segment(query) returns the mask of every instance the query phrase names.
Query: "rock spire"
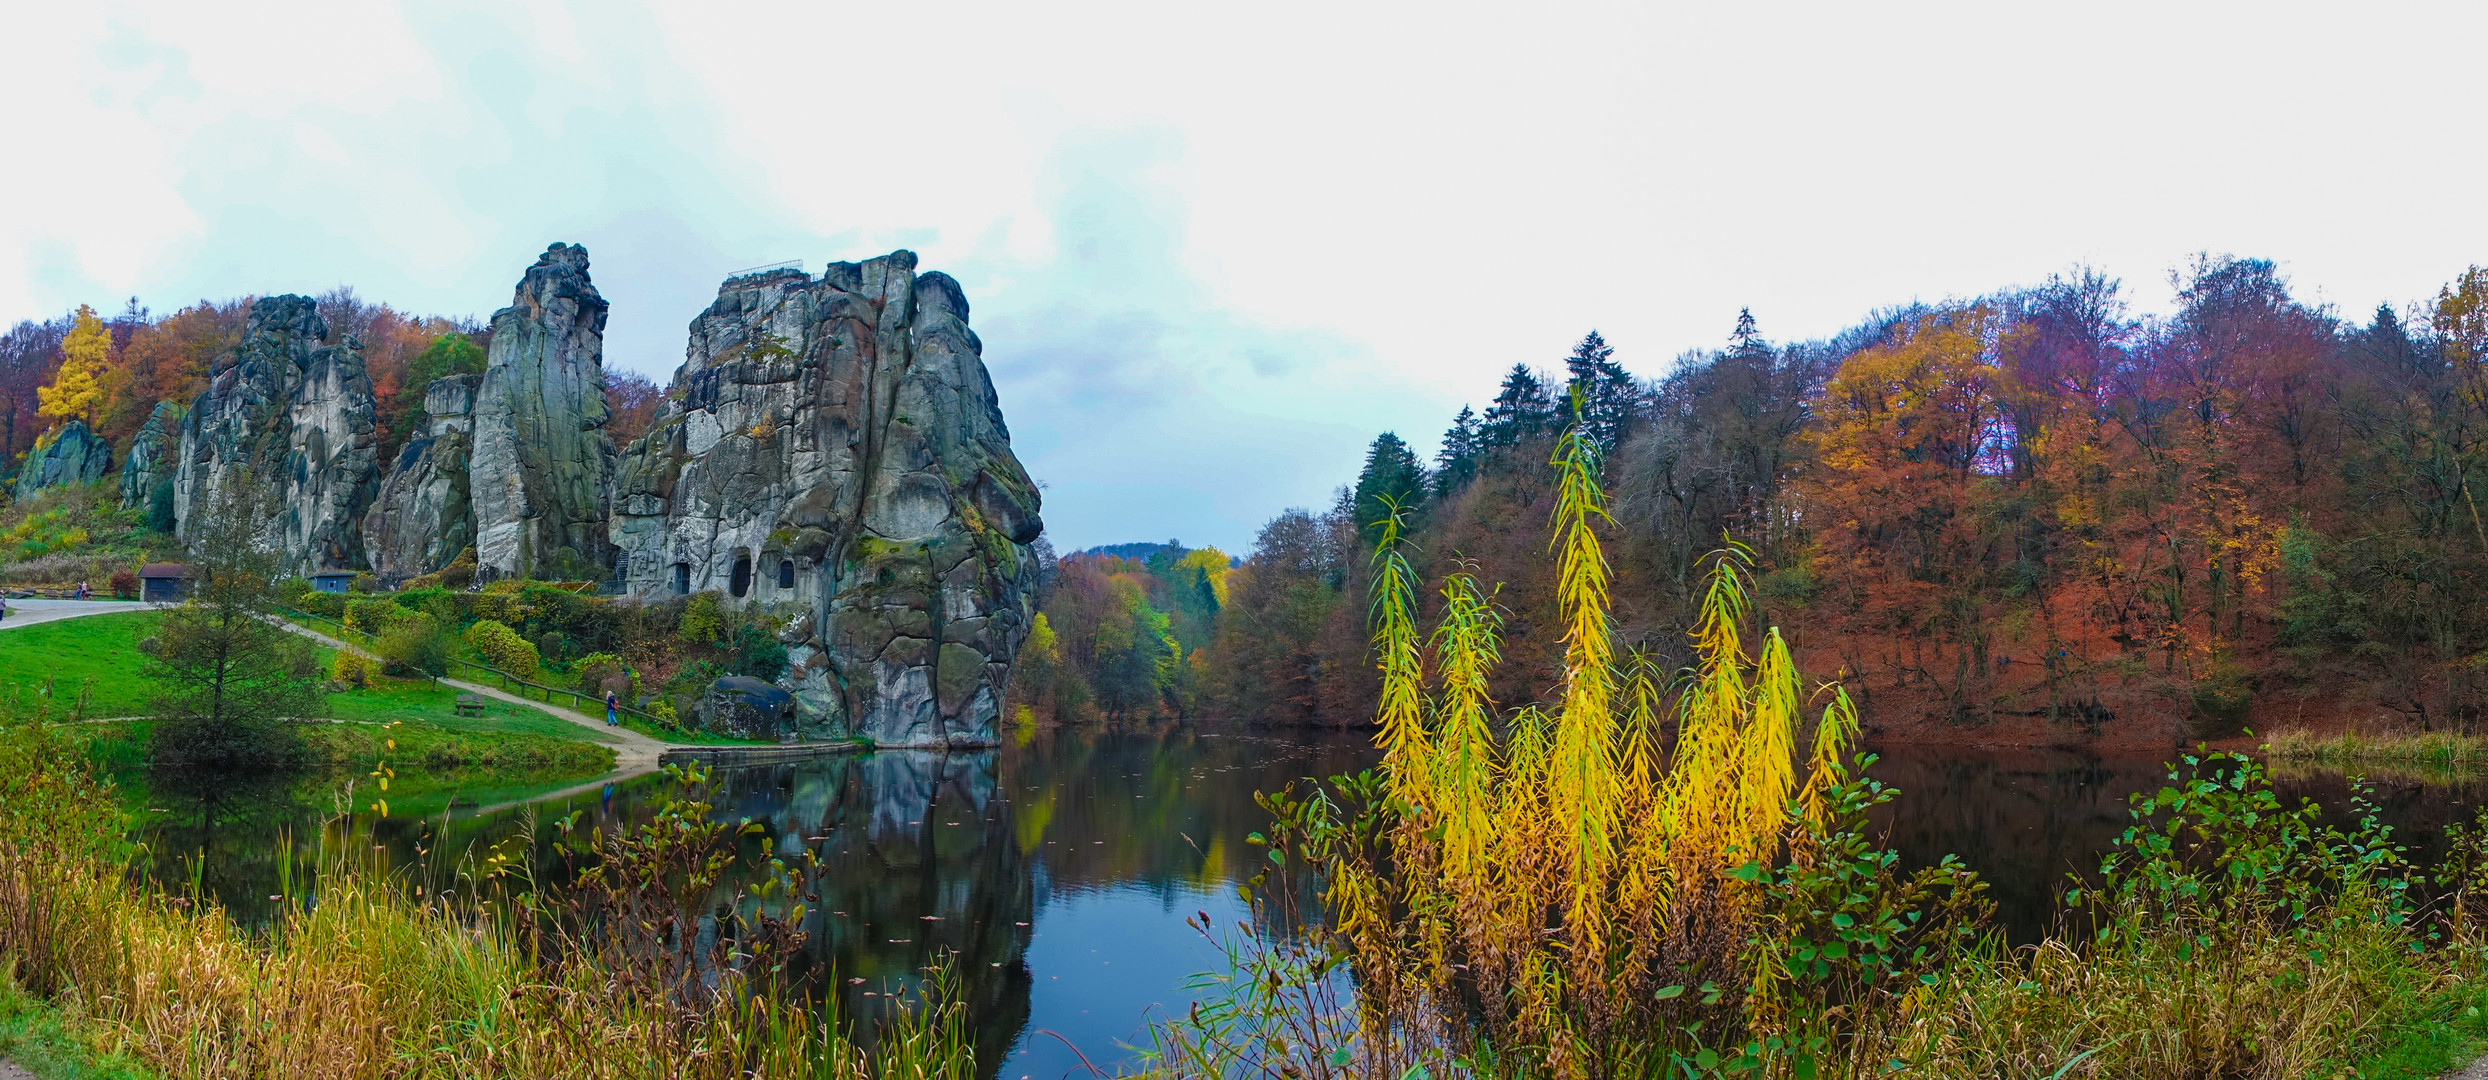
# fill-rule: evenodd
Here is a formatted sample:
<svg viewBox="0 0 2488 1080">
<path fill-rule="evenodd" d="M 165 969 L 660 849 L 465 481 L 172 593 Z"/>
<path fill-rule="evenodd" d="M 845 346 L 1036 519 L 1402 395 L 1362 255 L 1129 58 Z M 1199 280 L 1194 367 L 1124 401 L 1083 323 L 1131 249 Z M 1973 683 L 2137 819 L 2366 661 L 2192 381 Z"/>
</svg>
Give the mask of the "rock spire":
<svg viewBox="0 0 2488 1080">
<path fill-rule="evenodd" d="M 652 597 L 719 589 L 734 603 L 765 605 L 790 613 L 788 686 L 807 728 L 852 731 L 886 745 L 990 745 L 1007 670 L 1027 632 L 1036 566 L 1029 547 L 1042 531 L 1037 490 L 1015 458 L 961 288 L 944 273 L 917 274 L 914 253 L 901 251 L 859 263 L 833 263 L 817 278 L 789 269 L 727 279 L 714 303 L 694 320 L 667 411 L 655 429 L 625 450 L 615 478 L 612 532 L 634 594 Z"/>
</svg>

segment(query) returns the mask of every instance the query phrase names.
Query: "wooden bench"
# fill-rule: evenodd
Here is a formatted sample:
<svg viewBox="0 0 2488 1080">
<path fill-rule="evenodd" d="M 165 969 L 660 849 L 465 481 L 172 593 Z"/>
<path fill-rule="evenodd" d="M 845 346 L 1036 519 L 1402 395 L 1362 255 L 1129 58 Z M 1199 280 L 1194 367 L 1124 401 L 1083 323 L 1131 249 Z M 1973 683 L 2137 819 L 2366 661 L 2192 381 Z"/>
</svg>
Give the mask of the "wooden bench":
<svg viewBox="0 0 2488 1080">
<path fill-rule="evenodd" d="M 485 700 L 482 696 L 469 693 L 461 693 L 454 699 L 453 713 L 459 716 L 482 716 Z"/>
</svg>

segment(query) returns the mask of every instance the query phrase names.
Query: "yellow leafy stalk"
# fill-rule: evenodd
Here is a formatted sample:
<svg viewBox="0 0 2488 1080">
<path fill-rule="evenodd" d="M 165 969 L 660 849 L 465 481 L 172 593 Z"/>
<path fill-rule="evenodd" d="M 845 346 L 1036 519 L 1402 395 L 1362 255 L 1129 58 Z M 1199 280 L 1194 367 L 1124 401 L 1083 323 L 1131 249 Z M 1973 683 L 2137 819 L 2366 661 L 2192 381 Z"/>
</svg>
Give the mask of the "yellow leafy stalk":
<svg viewBox="0 0 2488 1080">
<path fill-rule="evenodd" d="M 1437 753 L 1433 785 L 1439 800 L 1444 872 L 1455 879 L 1474 878 L 1484 873 L 1486 847 L 1493 836 L 1493 790 L 1496 776 L 1487 679 L 1500 657 L 1500 616 L 1470 574 L 1453 573 L 1443 587 L 1444 613 L 1433 637 L 1442 686 L 1436 720 Z"/>
<path fill-rule="evenodd" d="M 1607 517 L 1595 449 L 1577 424 L 1560 440 L 1554 462 L 1558 478 L 1553 547 L 1558 554 L 1557 601 L 1565 630 L 1564 694 L 1555 729 L 1550 810 L 1556 820 L 1570 826 L 1566 841 L 1571 887 L 1565 910 L 1577 955 L 1593 956 L 1603 951 L 1604 889 L 1612 857 L 1618 788 L 1615 763 L 1617 723 L 1613 710 L 1613 642 L 1609 613 L 1609 571 L 1594 525 Z"/>
<path fill-rule="evenodd" d="M 1422 671 L 1415 620 L 1413 575 L 1401 550 L 1406 509 L 1392 502 L 1382 522 L 1380 541 L 1373 556 L 1375 569 L 1371 618 L 1372 632 L 1382 678 L 1379 710 L 1380 742 L 1396 799 L 1421 809 L 1430 809 L 1435 801 L 1427 787 L 1429 754 L 1423 714 Z"/>
</svg>

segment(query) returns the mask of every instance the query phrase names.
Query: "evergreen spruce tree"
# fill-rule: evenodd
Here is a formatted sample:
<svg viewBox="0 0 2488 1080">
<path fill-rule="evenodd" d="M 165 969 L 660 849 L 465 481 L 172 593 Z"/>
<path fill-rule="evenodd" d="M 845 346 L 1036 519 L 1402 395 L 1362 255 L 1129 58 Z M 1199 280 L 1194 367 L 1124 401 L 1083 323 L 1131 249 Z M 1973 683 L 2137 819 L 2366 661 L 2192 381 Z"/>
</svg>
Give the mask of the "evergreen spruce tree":
<svg viewBox="0 0 2488 1080">
<path fill-rule="evenodd" d="M 1480 427 L 1480 443 L 1483 448 L 1506 448 L 1553 429 L 1559 416 L 1555 398 L 1541 379 L 1524 364 L 1515 364 L 1503 381 L 1495 399 L 1486 412 Z"/>
<path fill-rule="evenodd" d="M 1768 351 L 1759 334 L 1755 319 L 1748 308 L 1740 308 L 1740 312 L 1732 334 L 1730 354 L 1736 356 L 1745 356 Z"/>
<path fill-rule="evenodd" d="M 1387 519 L 1395 508 L 1414 514 L 1427 492 L 1428 476 L 1407 444 L 1394 433 L 1386 432 L 1374 439 L 1354 491 L 1355 522 L 1359 537 L 1367 548 L 1378 542 L 1381 530 L 1379 523 Z"/>
<path fill-rule="evenodd" d="M 1613 348 L 1593 329 L 1575 346 L 1565 361 L 1571 389 L 1578 388 L 1583 429 L 1602 453 L 1612 451 L 1622 441 L 1639 406 L 1640 393 L 1631 376 L 1612 359 Z"/>
<path fill-rule="evenodd" d="M 1480 427 L 1474 410 L 1464 405 L 1443 438 L 1433 479 L 1435 498 L 1445 497 L 1461 488 L 1476 475 L 1479 456 L 1484 448 L 1480 440 Z"/>
</svg>

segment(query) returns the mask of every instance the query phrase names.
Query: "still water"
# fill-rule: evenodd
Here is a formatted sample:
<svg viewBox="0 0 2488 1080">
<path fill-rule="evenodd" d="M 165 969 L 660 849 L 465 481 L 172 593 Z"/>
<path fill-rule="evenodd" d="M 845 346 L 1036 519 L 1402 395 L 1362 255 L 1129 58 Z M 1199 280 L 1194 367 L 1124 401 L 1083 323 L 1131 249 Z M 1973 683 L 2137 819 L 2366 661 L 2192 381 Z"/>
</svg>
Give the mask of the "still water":
<svg viewBox="0 0 2488 1080">
<path fill-rule="evenodd" d="M 1127 1062 L 1151 1020 L 1184 1012 L 1193 976 L 1220 967 L 1218 951 L 1186 919 L 1229 928 L 1247 913 L 1234 891 L 1263 855 L 1245 839 L 1266 824 L 1254 793 L 1372 765 L 1377 755 L 1359 732 L 1175 730 L 1134 733 L 1050 731 L 992 753 L 839 755 L 799 764 L 720 770 L 714 802 L 722 818 L 764 823 L 781 851 L 808 844 L 826 864 L 820 904 L 806 923 L 822 991 L 837 993 L 848 1017 L 878 1016 L 929 969 L 948 964 L 977 1028 L 980 1058 L 1001 1080 L 1057 1080 L 1084 1067 Z M 2028 942 L 2046 930 L 2068 874 L 2092 867 L 2127 825 L 2126 796 L 2166 782 L 2158 759 L 1899 748 L 1885 752 L 1873 775 L 1904 792 L 1877 819 L 1909 865 L 1957 854 L 1987 878 L 2007 935 Z M 283 851 L 278 835 L 316 835 L 312 799 L 227 791 L 183 799 L 157 792 L 142 832 L 163 880 L 194 879 L 246 920 L 263 916 L 286 863 L 300 892 L 304 854 Z M 646 819 L 659 777 L 511 808 L 451 810 L 422 824 L 394 817 L 377 834 L 410 877 L 456 888 L 438 869 L 462 853 L 511 843 L 529 815 L 619 826 Z M 2467 818 L 2485 794 L 2479 784 L 2379 783 L 2375 799 L 2421 856 L 2434 855 L 2446 822 Z M 2285 777 L 2282 793 L 2346 809 L 2348 789 L 2340 776 Z"/>
</svg>

